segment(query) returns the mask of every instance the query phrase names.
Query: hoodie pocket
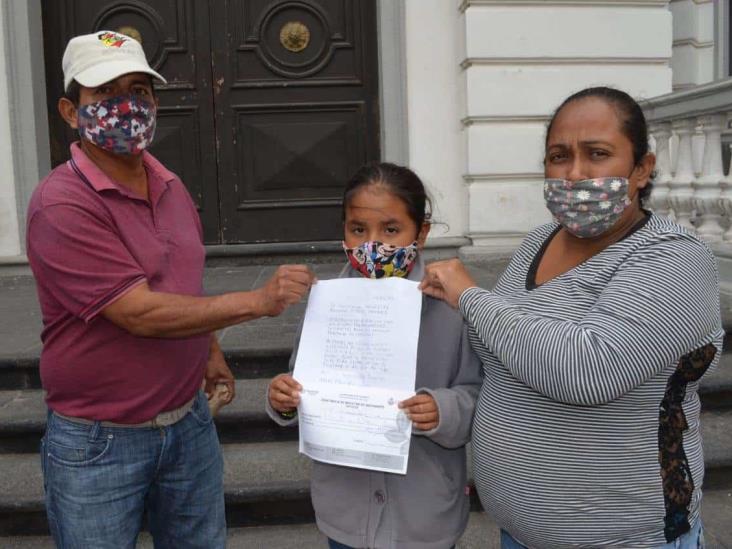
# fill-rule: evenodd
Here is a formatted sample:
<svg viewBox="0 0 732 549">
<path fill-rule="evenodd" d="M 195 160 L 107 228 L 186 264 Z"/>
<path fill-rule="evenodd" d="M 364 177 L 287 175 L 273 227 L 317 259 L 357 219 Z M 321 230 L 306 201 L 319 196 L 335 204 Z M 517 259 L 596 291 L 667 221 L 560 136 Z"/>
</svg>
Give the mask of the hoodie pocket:
<svg viewBox="0 0 732 549">
<path fill-rule="evenodd" d="M 314 460 L 311 477 L 311 497 L 317 518 L 336 529 L 345 533 L 362 536 L 366 534 L 369 512 L 369 505 L 371 500 L 369 492 L 369 472 L 365 470 L 321 463 Z"/>
</svg>

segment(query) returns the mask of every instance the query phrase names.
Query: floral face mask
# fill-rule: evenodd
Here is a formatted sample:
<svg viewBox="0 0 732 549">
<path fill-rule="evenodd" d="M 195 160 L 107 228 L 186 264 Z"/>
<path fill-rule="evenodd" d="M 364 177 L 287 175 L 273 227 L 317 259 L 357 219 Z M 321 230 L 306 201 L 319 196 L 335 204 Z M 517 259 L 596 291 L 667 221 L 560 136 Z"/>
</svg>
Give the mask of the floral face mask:
<svg viewBox="0 0 732 549">
<path fill-rule="evenodd" d="M 124 155 L 133 155 L 140 154 L 152 143 L 156 125 L 156 105 L 134 95 L 125 95 L 103 100 L 79 107 L 77 117 L 79 136 L 112 153 Z"/>
<path fill-rule="evenodd" d="M 573 235 L 580 238 L 588 238 L 603 234 L 616 224 L 623 212 L 632 202 L 628 195 L 629 179 L 622 177 L 606 177 L 600 178 L 572 181 L 561 179 L 545 179 L 544 196 L 547 207 L 557 222 Z"/>
<path fill-rule="evenodd" d="M 417 241 L 406 247 L 394 246 L 377 241 L 368 241 L 355 248 L 349 248 L 343 243 L 344 250 L 352 267 L 365 277 L 375 279 L 390 277 L 406 277 L 414 267 L 418 252 Z"/>
</svg>

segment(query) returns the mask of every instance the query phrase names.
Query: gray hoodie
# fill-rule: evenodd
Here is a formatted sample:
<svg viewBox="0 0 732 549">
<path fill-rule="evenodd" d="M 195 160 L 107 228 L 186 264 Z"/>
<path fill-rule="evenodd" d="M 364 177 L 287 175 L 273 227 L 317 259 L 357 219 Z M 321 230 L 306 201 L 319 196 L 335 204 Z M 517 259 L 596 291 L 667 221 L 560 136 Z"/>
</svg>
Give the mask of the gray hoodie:
<svg viewBox="0 0 732 549">
<path fill-rule="evenodd" d="M 474 405 L 482 383 L 481 363 L 470 346 L 462 316 L 442 301 L 423 296 L 416 374 L 416 392 L 432 394 L 439 409 L 439 425 L 431 431 L 414 431 L 410 447 L 407 475 L 401 475 L 340 466 L 314 461 L 311 480 L 311 495 L 318 527 L 327 536 L 343 544 L 359 548 L 398 549 L 445 549 L 453 546 L 467 526 L 469 510 L 465 446 L 470 439 Z M 273 410 L 267 398 L 266 411 L 274 421 L 283 426 L 297 425 L 297 418 L 285 419 Z M 419 259 L 408 279 L 420 281 L 425 268 Z M 347 266 L 340 277 L 361 277 L 359 273 Z M 290 361 L 290 372 L 294 367 L 299 338 L 298 334 Z"/>
</svg>

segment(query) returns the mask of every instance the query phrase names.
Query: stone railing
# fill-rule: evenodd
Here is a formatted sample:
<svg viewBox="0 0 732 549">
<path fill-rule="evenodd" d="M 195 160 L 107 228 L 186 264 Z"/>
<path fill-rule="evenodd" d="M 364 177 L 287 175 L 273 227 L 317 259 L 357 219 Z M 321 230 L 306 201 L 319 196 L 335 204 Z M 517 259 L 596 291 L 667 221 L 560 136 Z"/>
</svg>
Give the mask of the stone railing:
<svg viewBox="0 0 732 549">
<path fill-rule="evenodd" d="M 708 242 L 732 241 L 732 175 L 723 164 L 723 147 L 729 148 L 729 143 L 724 138 L 729 133 L 731 137 L 730 122 L 732 118 L 732 79 L 726 79 L 692 89 L 652 98 L 641 103 L 648 121 L 655 146 L 657 175 L 653 191 L 648 206 L 657 213 L 675 218 L 678 223 L 696 229 L 698 235 Z"/>
</svg>

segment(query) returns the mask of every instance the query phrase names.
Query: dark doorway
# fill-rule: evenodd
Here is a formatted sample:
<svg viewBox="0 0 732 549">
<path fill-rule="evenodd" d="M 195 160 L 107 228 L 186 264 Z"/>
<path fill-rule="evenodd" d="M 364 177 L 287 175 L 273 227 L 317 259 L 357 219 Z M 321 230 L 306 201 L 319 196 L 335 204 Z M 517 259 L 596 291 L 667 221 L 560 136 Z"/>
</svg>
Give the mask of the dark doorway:
<svg viewBox="0 0 732 549">
<path fill-rule="evenodd" d="M 68 144 L 77 138 L 57 115 L 56 102 L 62 91 L 61 59 L 66 42 L 73 36 L 104 29 L 121 31 L 141 40 L 151 65 L 168 79 L 168 84 L 157 88 L 160 104 L 158 128 L 151 152 L 183 179 L 197 204 L 208 244 L 332 240 L 341 238 L 340 197 L 345 181 L 361 163 L 379 158 L 378 66 L 375 1 L 355 0 L 43 0 L 43 19 L 52 159 L 54 166 L 68 159 Z"/>
</svg>

